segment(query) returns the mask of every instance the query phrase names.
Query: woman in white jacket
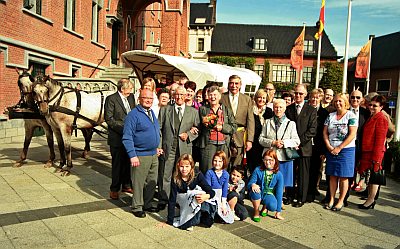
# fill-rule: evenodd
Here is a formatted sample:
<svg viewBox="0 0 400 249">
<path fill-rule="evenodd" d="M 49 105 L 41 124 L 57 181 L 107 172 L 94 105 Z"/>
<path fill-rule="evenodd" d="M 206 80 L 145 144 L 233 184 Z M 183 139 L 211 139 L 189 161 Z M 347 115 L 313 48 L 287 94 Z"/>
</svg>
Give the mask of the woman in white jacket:
<svg viewBox="0 0 400 249">
<path fill-rule="evenodd" d="M 261 134 L 259 138 L 259 143 L 265 148 L 263 153 L 269 149 L 275 149 L 279 162 L 279 170 L 282 174 L 284 179 L 284 187 L 293 187 L 293 160 L 287 158 L 285 153 L 284 148 L 296 148 L 300 145 L 300 140 L 297 133 L 296 127 L 296 123 L 288 119 L 285 114 L 286 106 L 285 100 L 281 99 L 275 99 L 273 103 L 273 107 L 274 115 L 272 118 L 266 120 L 262 128 Z"/>
</svg>

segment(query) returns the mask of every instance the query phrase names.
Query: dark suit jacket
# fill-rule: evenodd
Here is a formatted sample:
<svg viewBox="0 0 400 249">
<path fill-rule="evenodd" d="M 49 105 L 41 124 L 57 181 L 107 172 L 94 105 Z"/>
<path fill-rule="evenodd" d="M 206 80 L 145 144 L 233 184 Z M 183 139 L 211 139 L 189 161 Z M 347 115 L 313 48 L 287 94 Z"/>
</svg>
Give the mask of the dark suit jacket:
<svg viewBox="0 0 400 249">
<path fill-rule="evenodd" d="M 108 145 L 115 147 L 123 146 L 122 141 L 123 130 L 125 117 L 127 116 L 126 110 L 122 100 L 118 92 L 115 93 L 106 97 L 104 109 L 105 110 L 104 117 L 106 122 L 108 126 Z M 134 94 L 130 94 L 128 97 L 128 101 L 132 110 L 135 106 Z"/>
<path fill-rule="evenodd" d="M 359 159 L 361 156 L 361 149 L 363 134 L 363 129 L 364 125 L 368 119 L 370 115 L 370 111 L 362 107 L 359 107 L 358 127 L 357 131 L 356 142 L 355 140 L 356 146 L 356 155 Z"/>
<path fill-rule="evenodd" d="M 179 146 L 179 155 L 186 154 L 192 154 L 192 143 L 198 136 L 189 132 L 192 127 L 199 127 L 199 116 L 198 111 L 194 108 L 190 106 L 185 106 L 185 110 L 183 114 L 181 123 L 179 127 L 177 127 L 178 132 L 175 132 L 174 121 L 174 114 L 177 115 L 175 111 L 175 105 L 169 105 L 161 108 L 158 119 L 160 127 L 161 133 L 161 144 L 164 151 L 164 155 L 167 160 L 170 152 L 175 138 L 177 138 L 179 134 L 186 132 L 188 135 L 188 139 L 184 142 L 178 138 Z"/>
<path fill-rule="evenodd" d="M 328 110 L 324 108 L 320 105 L 320 106 L 317 111 L 317 132 L 314 138 L 313 137 L 314 147 L 314 153 L 320 154 L 316 156 L 318 156 L 322 154 L 325 154 L 326 150 L 326 146 L 323 139 L 323 135 L 324 123 L 329 114 Z"/>
<path fill-rule="evenodd" d="M 254 142 L 254 131 L 255 127 L 253 111 L 253 103 L 252 99 L 248 96 L 241 93 L 239 93 L 238 102 L 237 112 L 234 116 L 236 121 L 237 127 L 245 127 L 247 134 L 247 141 Z M 234 137 L 235 142 L 239 147 L 243 147 L 245 141 L 243 141 L 244 135 L 244 131 L 242 132 L 235 132 L 233 137 Z M 228 107 L 231 111 L 233 113 L 231 104 L 229 98 L 229 93 L 224 93 L 221 97 L 221 102 L 224 106 Z"/>
<path fill-rule="evenodd" d="M 287 107 L 285 114 L 291 120 L 296 122 L 297 132 L 301 142 L 300 147 L 301 152 L 302 156 L 308 157 L 312 156 L 312 143 L 311 138 L 315 136 L 317 132 L 317 110 L 313 107 L 305 103 L 299 115 L 297 115 L 296 107 L 296 102 Z"/>
</svg>

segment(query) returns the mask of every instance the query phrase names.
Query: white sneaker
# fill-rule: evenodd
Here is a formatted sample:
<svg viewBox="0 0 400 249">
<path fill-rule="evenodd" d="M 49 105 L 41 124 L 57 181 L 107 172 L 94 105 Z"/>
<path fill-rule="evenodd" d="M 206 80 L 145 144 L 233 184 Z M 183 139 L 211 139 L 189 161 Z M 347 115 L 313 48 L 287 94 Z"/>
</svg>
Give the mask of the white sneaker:
<svg viewBox="0 0 400 249">
<path fill-rule="evenodd" d="M 192 227 L 189 227 L 185 230 L 192 232 L 193 230 L 193 225 Z"/>
<path fill-rule="evenodd" d="M 241 220 L 235 213 L 234 215 L 234 220 L 236 221 L 240 221 Z"/>
</svg>

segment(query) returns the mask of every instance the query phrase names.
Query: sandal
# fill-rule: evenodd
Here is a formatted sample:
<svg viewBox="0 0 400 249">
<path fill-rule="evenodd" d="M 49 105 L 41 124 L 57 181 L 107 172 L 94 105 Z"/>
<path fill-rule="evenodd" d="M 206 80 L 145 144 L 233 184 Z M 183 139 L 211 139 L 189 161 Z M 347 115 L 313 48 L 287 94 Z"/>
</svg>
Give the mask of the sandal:
<svg viewBox="0 0 400 249">
<path fill-rule="evenodd" d="M 264 217 L 268 216 L 268 212 L 269 211 L 266 210 L 262 211 L 260 215 L 263 217 Z"/>
<path fill-rule="evenodd" d="M 253 217 L 253 221 L 256 222 L 260 222 L 261 220 L 262 219 L 258 216 L 254 216 L 256 217 Z"/>
</svg>

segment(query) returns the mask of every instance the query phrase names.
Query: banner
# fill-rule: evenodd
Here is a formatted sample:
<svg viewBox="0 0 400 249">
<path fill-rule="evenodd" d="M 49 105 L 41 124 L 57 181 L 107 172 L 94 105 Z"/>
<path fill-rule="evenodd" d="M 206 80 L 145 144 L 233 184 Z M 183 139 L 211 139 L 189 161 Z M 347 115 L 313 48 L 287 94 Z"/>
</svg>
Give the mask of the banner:
<svg viewBox="0 0 400 249">
<path fill-rule="evenodd" d="M 367 78 L 368 76 L 368 71 L 370 55 L 371 44 L 371 40 L 369 40 L 366 45 L 363 46 L 358 54 L 356 62 L 355 78 Z"/>
<path fill-rule="evenodd" d="M 290 62 L 293 68 L 294 68 L 298 70 L 303 68 L 303 59 L 304 47 L 304 43 L 305 27 L 303 27 L 303 29 L 301 33 L 297 39 L 296 39 L 293 47 L 291 51 L 291 55 Z"/>
<path fill-rule="evenodd" d="M 318 31 L 314 36 L 317 41 L 321 36 L 322 36 L 325 24 L 325 0 L 322 0 L 321 6 L 319 19 L 318 24 Z"/>
</svg>

